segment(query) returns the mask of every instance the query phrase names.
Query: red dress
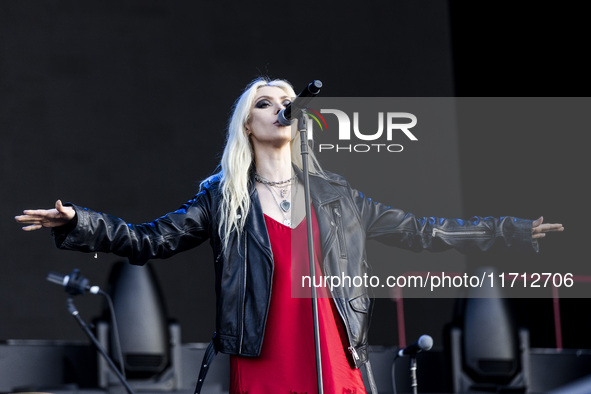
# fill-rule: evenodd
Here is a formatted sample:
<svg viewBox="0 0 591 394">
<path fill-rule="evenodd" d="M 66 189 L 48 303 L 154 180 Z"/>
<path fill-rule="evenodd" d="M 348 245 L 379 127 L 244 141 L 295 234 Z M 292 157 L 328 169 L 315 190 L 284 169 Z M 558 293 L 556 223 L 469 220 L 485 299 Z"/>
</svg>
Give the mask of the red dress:
<svg viewBox="0 0 591 394">
<path fill-rule="evenodd" d="M 230 357 L 231 367 L 230 394 L 304 394 L 313 394 L 318 393 L 316 374 L 312 308 L 311 298 L 291 298 L 291 262 L 293 250 L 293 257 L 308 266 L 307 249 L 307 236 L 305 219 L 294 230 L 265 215 L 265 219 L 271 244 L 274 261 L 274 273 L 272 285 L 272 294 L 263 344 L 260 356 L 255 358 L 235 356 Z M 350 367 L 345 351 L 347 342 L 345 329 L 332 299 L 320 296 L 318 303 L 320 336 L 324 393 L 330 394 L 357 394 L 366 393 L 360 371 Z M 320 243 L 318 228 L 315 214 L 312 209 L 314 241 L 316 261 L 320 258 Z M 317 262 L 317 274 L 322 273 Z"/>
</svg>

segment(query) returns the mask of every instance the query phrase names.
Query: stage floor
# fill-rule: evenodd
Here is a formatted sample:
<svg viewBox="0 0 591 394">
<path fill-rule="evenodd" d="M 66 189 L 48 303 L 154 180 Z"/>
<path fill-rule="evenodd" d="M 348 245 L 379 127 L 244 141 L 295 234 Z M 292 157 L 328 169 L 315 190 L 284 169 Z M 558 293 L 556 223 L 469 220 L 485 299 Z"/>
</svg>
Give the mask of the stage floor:
<svg viewBox="0 0 591 394">
<path fill-rule="evenodd" d="M 38 340 L 11 340 L 0 344 L 0 393 L 25 392 L 80 393 L 88 394 L 111 393 L 124 393 L 122 386 L 105 389 L 98 388 L 97 354 L 90 344 L 81 342 L 46 341 Z M 528 392 L 537 393 L 547 392 L 582 378 L 591 373 L 591 350 L 583 349 L 569 349 L 563 350 L 530 348 L 530 366 L 531 382 Z M 434 349 L 418 356 L 418 378 L 419 392 L 443 393 L 452 392 L 448 357 L 442 349 Z M 176 368 L 178 387 L 167 390 L 150 390 L 143 381 L 141 390 L 134 386 L 134 381 L 129 382 L 137 391 L 145 394 L 167 392 L 189 394 L 193 392 L 206 343 L 187 343 L 180 346 L 181 365 Z M 393 394 L 392 375 L 393 360 L 397 349 L 393 347 L 374 346 L 370 348 L 370 357 L 376 381 L 380 394 Z M 218 354 L 210 369 L 203 392 L 209 394 L 222 394 L 228 392 L 229 361 L 227 355 Z M 400 358 L 396 363 L 397 393 L 410 392 L 408 358 Z"/>
</svg>

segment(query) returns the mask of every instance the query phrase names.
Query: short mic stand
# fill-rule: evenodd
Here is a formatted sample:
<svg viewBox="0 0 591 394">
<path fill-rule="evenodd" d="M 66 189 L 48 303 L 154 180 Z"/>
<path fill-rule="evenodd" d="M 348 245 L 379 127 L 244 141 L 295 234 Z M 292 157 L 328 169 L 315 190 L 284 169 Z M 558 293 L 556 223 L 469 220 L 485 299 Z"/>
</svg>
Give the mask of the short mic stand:
<svg viewBox="0 0 591 394">
<path fill-rule="evenodd" d="M 433 345 L 433 339 L 428 335 L 422 335 L 417 342 L 397 352 L 394 362 L 399 357 L 406 355 L 410 356 L 410 368 L 411 388 L 413 394 L 418 394 L 417 369 L 417 354 L 422 351 L 427 351 L 431 349 Z"/>
<path fill-rule="evenodd" d="M 413 354 L 410 358 L 410 369 L 411 385 L 412 393 L 414 394 L 418 394 L 418 390 L 417 373 L 417 361 L 416 354 Z"/>
<path fill-rule="evenodd" d="M 72 297 L 68 297 L 66 306 L 68 311 L 74 318 L 90 339 L 93 343 L 95 347 L 105 359 L 109 366 L 119 379 L 125 388 L 128 394 L 135 394 L 123 375 L 121 373 L 116 366 L 105 350 L 101 345 L 88 326 L 80 316 L 79 312 L 75 306 Z"/>
<path fill-rule="evenodd" d="M 314 328 L 315 350 L 316 365 L 318 388 L 318 394 L 324 394 L 323 387 L 322 369 L 319 326 L 318 311 L 318 301 L 317 290 L 314 285 L 316 272 L 315 265 L 313 237 L 313 231 L 311 210 L 308 160 L 309 154 L 308 150 L 307 131 L 307 120 L 305 111 L 302 111 L 298 120 L 298 129 L 301 139 L 301 151 L 303 167 L 303 174 L 305 197 L 305 203 L 307 230 L 308 250 L 310 273 L 312 280 L 311 292 L 312 296 L 313 322 Z"/>
</svg>

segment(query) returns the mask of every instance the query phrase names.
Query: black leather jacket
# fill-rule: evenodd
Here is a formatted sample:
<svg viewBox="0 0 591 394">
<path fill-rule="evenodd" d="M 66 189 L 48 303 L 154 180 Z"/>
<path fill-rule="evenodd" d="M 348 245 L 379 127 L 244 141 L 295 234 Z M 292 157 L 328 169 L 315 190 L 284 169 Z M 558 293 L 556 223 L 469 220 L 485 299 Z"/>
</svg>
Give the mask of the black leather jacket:
<svg viewBox="0 0 591 394">
<path fill-rule="evenodd" d="M 219 180 L 213 179 L 203 186 L 199 193 L 179 209 L 147 224 L 131 225 L 118 218 L 76 206 L 77 222 L 74 226 L 58 228 L 53 231 L 58 248 L 90 252 L 110 252 L 127 257 L 133 264 L 142 264 L 153 258 L 166 258 L 176 253 L 192 248 L 209 239 L 215 255 L 216 323 L 215 345 L 217 350 L 225 353 L 246 356 L 258 356 L 261 350 L 272 289 L 273 257 L 263 214 L 253 182 L 251 182 L 251 209 L 239 241 L 233 233 L 224 252 L 218 233 Z M 373 201 L 354 189 L 340 176 L 328 173 L 325 177 L 310 175 L 312 202 L 317 214 L 325 276 L 336 275 L 363 276 L 368 270 L 365 245 L 367 239 L 375 238 L 392 245 L 414 250 L 443 250 L 451 247 L 463 250 L 472 248 L 486 250 L 495 244 L 505 246 L 521 244 L 537 251 L 537 244 L 531 237 L 531 221 L 508 217 L 500 218 L 474 218 L 465 221 L 439 218 L 421 218 Z M 368 359 L 368 331 L 370 299 L 365 288 L 360 287 L 333 288 L 332 295 L 348 336 L 350 358 L 358 368 Z"/>
</svg>

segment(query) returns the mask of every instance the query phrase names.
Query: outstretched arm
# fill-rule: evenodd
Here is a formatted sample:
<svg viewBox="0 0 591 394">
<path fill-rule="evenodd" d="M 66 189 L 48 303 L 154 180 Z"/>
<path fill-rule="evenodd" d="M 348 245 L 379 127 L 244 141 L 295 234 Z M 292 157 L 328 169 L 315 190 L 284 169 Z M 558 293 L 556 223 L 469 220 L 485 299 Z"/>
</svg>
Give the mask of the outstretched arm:
<svg viewBox="0 0 591 394">
<path fill-rule="evenodd" d="M 24 210 L 22 215 L 14 217 L 16 221 L 26 225 L 22 229 L 25 231 L 31 231 L 40 229 L 47 226 L 49 228 L 62 226 L 68 223 L 75 218 L 76 212 L 72 207 L 63 205 L 61 200 L 57 200 L 54 209 L 46 209 Z"/>
<path fill-rule="evenodd" d="M 142 264 L 153 258 L 165 258 L 198 245 L 208 238 L 210 229 L 208 199 L 205 192 L 201 192 L 178 209 L 163 216 L 149 223 L 137 224 L 130 224 L 115 216 L 74 205 L 65 207 L 58 199 L 55 209 L 25 210 L 21 216 L 15 217 L 16 221 L 27 225 L 22 230 L 31 231 L 45 227 L 52 228 L 56 246 L 61 249 L 85 252 L 104 252 L 126 257 L 134 264 Z"/>
<path fill-rule="evenodd" d="M 533 221 L 532 226 L 532 238 L 536 239 L 545 237 L 547 232 L 554 232 L 558 231 L 559 232 L 564 231 L 562 224 L 557 224 L 543 223 L 543 215 L 541 217 Z"/>
<path fill-rule="evenodd" d="M 400 246 L 418 251 L 425 249 L 435 251 L 453 248 L 463 251 L 474 249 L 483 251 L 504 246 L 518 247 L 538 251 L 538 239 L 545 237 L 548 232 L 560 232 L 564 230 L 562 224 L 543 223 L 542 216 L 536 220 L 527 220 L 511 217 L 494 218 L 490 217 L 473 217 L 467 220 L 439 218 L 435 217 L 416 217 L 412 214 L 377 203 L 373 201 L 354 189 L 350 189 L 352 198 L 363 221 L 367 224 L 366 233 L 368 238 L 374 238 L 388 244 Z"/>
</svg>

